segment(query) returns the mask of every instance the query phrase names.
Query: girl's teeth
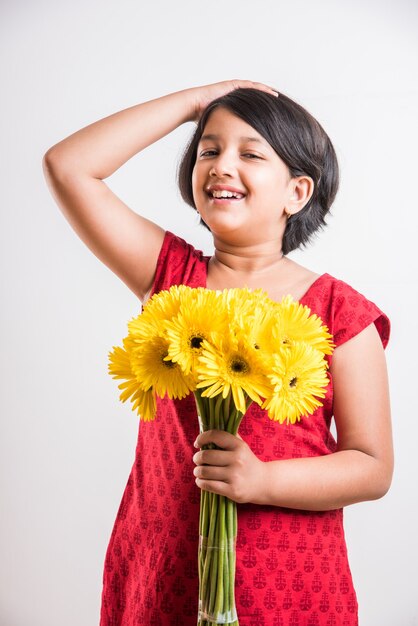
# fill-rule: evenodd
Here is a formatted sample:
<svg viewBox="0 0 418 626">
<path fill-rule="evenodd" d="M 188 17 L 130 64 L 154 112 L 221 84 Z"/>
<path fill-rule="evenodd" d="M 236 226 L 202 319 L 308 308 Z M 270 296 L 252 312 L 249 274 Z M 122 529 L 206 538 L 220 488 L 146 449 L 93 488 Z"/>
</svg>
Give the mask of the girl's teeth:
<svg viewBox="0 0 418 626">
<path fill-rule="evenodd" d="M 215 198 L 230 198 L 241 199 L 243 196 L 243 194 L 235 193 L 222 190 L 222 191 L 215 190 L 213 191 L 212 192 L 212 196 Z"/>
</svg>

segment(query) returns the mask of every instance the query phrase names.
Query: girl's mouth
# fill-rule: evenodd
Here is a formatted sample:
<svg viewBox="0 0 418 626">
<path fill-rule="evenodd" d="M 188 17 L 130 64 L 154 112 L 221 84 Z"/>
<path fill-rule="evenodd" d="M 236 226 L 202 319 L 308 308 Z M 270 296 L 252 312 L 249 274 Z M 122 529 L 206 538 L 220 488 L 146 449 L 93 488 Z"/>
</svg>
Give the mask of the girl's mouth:
<svg viewBox="0 0 418 626">
<path fill-rule="evenodd" d="M 233 202 L 238 202 L 244 199 L 246 196 L 242 194 L 226 195 L 218 195 L 218 197 L 214 196 L 210 191 L 209 193 L 207 193 L 209 200 L 215 204 L 227 204 Z"/>
</svg>

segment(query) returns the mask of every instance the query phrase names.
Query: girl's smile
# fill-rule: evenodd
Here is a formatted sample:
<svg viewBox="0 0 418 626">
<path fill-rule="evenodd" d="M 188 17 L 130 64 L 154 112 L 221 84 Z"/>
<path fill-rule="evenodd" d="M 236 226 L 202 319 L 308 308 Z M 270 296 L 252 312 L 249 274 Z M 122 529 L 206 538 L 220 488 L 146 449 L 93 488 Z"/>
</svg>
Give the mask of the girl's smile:
<svg viewBox="0 0 418 626">
<path fill-rule="evenodd" d="M 246 194 L 243 192 L 229 185 L 210 185 L 207 189 L 208 196 L 215 204 L 218 203 L 229 202 L 233 201 L 238 202 L 244 198 Z"/>
</svg>

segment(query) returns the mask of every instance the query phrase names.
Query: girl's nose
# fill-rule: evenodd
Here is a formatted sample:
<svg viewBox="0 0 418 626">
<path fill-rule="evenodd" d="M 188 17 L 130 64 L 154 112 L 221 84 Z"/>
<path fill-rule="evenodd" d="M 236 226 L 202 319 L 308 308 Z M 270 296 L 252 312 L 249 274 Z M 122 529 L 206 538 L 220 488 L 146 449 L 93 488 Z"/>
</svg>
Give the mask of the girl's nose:
<svg viewBox="0 0 418 626">
<path fill-rule="evenodd" d="M 232 171 L 232 168 L 227 166 L 212 166 L 212 167 L 209 173 L 210 176 L 219 177 L 219 178 L 226 175 L 230 175 Z"/>
<path fill-rule="evenodd" d="M 212 166 L 209 172 L 209 175 L 212 176 L 218 177 L 222 176 L 222 172 L 221 171 L 218 167 Z"/>
<path fill-rule="evenodd" d="M 223 175 L 231 174 L 235 171 L 235 166 L 231 157 L 222 156 L 217 158 L 215 163 L 213 163 L 209 173 L 211 175 L 220 177 Z"/>
</svg>

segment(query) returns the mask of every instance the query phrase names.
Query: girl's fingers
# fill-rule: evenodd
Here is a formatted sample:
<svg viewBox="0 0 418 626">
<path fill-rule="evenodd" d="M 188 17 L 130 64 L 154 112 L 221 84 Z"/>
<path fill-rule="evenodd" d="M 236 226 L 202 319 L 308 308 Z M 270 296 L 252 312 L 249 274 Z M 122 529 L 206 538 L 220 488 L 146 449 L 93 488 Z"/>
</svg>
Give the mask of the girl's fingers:
<svg viewBox="0 0 418 626">
<path fill-rule="evenodd" d="M 224 450 L 232 450 L 236 449 L 239 443 L 237 440 L 237 437 L 228 432 L 216 429 L 210 429 L 212 430 L 205 431 L 199 434 L 194 444 L 196 448 L 197 447 L 202 447 L 207 444 L 212 443 L 216 445 Z"/>
<path fill-rule="evenodd" d="M 201 465 L 195 467 L 193 471 L 194 476 L 202 480 L 214 480 L 222 482 L 228 482 L 227 480 L 228 476 L 227 473 L 223 467 L 218 467 L 206 465 Z"/>
<path fill-rule="evenodd" d="M 195 453 L 193 457 L 193 462 L 197 465 L 208 465 L 222 467 L 230 465 L 234 458 L 234 453 L 223 450 L 203 450 Z"/>
<path fill-rule="evenodd" d="M 219 495 L 231 498 L 230 490 L 230 486 L 224 482 L 220 481 L 215 481 L 207 480 L 207 481 L 197 478 L 195 480 L 196 485 L 201 489 L 208 492 L 215 493 Z"/>
<path fill-rule="evenodd" d="M 195 100 L 194 115 L 191 119 L 198 122 L 205 107 L 213 100 L 239 88 L 252 88 L 261 90 L 277 97 L 279 94 L 278 90 L 263 83 L 253 81 L 233 79 L 235 80 L 222 81 L 220 82 L 191 89 L 195 94 Z"/>
<path fill-rule="evenodd" d="M 279 94 L 278 90 L 273 87 L 265 85 L 261 83 L 256 83 L 255 84 L 260 86 L 257 88 L 262 88 L 262 89 L 269 92 L 270 93 L 272 93 L 277 96 Z"/>
<path fill-rule="evenodd" d="M 272 93 L 277 96 L 279 92 L 278 91 L 277 89 L 273 87 L 260 82 L 250 81 L 233 81 L 236 86 L 236 88 L 241 87 L 251 87 L 255 88 Z"/>
</svg>

